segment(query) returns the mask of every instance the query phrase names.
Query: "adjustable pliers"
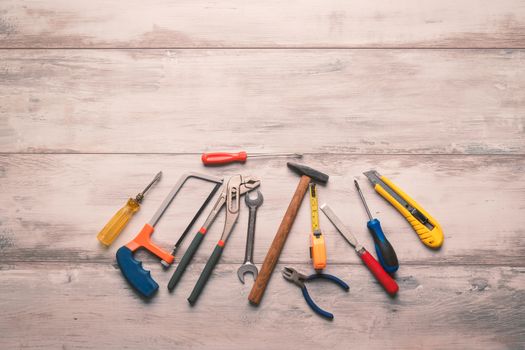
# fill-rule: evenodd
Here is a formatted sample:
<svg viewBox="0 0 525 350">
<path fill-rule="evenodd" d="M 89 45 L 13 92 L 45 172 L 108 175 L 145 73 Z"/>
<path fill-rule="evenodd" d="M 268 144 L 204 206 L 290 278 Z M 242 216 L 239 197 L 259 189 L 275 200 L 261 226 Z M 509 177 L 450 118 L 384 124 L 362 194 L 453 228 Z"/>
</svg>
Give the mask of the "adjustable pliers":
<svg viewBox="0 0 525 350">
<path fill-rule="evenodd" d="M 309 295 L 308 291 L 305 285 L 305 282 L 320 278 L 328 280 L 334 282 L 346 291 L 349 291 L 349 286 L 345 282 L 338 278 L 332 275 L 328 274 L 320 273 L 316 273 L 309 276 L 304 275 L 298 272 L 294 268 L 286 267 L 282 270 L 282 274 L 285 279 L 295 284 L 301 288 L 304 297 L 307 303 L 315 312 L 324 317 L 330 320 L 334 318 L 333 314 L 322 309 L 316 305 Z"/>
<path fill-rule="evenodd" d="M 221 199 L 224 194 L 224 200 L 226 204 L 226 218 L 222 235 L 215 248 L 212 254 L 208 260 L 188 300 L 191 305 L 195 304 L 214 268 L 221 256 L 225 245 L 229 237 L 232 232 L 239 215 L 240 205 L 240 196 L 254 189 L 260 185 L 260 180 L 250 176 L 235 175 L 230 178 L 224 191 L 221 193 Z"/>
</svg>

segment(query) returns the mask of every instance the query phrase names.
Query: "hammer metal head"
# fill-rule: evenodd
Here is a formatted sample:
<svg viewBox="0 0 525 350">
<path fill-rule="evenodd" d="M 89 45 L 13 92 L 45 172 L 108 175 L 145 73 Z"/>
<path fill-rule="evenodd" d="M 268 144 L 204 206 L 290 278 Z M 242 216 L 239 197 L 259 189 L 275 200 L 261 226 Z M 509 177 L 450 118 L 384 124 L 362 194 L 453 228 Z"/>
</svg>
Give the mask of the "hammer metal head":
<svg viewBox="0 0 525 350">
<path fill-rule="evenodd" d="M 329 177 L 328 175 L 307 166 L 298 164 L 296 163 L 288 162 L 287 165 L 290 169 L 302 176 L 303 175 L 310 177 L 313 181 L 323 184 L 327 183 Z"/>
</svg>

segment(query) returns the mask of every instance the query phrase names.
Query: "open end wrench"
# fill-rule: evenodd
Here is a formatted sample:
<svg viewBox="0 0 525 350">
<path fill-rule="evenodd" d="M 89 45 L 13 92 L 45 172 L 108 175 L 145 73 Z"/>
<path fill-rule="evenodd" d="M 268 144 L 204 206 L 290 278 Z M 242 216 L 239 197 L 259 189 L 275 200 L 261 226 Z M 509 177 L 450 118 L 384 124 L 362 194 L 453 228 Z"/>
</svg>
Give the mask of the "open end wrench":
<svg viewBox="0 0 525 350">
<path fill-rule="evenodd" d="M 258 274 L 258 270 L 253 261 L 254 240 L 256 217 L 257 208 L 262 205 L 264 199 L 263 196 L 259 190 L 255 191 L 256 197 L 252 199 L 249 192 L 245 197 L 245 202 L 249 209 L 249 221 L 248 226 L 246 248 L 244 262 L 239 268 L 237 273 L 240 280 L 244 285 L 244 274 L 248 272 L 253 274 L 254 280 L 256 279 Z"/>
</svg>

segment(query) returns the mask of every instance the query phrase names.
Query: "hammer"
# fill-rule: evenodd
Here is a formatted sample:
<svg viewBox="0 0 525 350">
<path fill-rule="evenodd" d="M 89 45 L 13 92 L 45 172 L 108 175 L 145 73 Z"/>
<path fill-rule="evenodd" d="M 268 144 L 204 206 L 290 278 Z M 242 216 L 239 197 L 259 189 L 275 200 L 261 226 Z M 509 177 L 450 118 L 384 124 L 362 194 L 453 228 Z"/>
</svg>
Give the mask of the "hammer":
<svg viewBox="0 0 525 350">
<path fill-rule="evenodd" d="M 293 196 L 272 243 L 263 263 L 262 267 L 248 297 L 251 304 L 255 305 L 259 305 L 271 276 L 285 243 L 303 199 L 311 181 L 315 181 L 324 184 L 328 181 L 329 177 L 328 175 L 306 166 L 294 163 L 288 162 L 287 166 L 292 170 L 301 176 L 299 183 Z"/>
</svg>

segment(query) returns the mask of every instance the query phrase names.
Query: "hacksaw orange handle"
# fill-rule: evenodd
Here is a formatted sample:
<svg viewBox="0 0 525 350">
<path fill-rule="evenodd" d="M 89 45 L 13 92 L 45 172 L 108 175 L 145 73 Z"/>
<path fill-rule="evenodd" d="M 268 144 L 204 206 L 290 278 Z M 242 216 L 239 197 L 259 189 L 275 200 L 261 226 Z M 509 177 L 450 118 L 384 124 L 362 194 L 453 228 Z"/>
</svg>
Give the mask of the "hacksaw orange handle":
<svg viewBox="0 0 525 350">
<path fill-rule="evenodd" d="M 169 264 L 172 264 L 174 260 L 174 256 L 159 247 L 151 241 L 151 236 L 154 231 L 154 227 L 146 223 L 139 233 L 133 240 L 129 242 L 126 246 L 128 248 L 133 252 L 142 247 L 158 257 L 162 260 Z"/>
</svg>

